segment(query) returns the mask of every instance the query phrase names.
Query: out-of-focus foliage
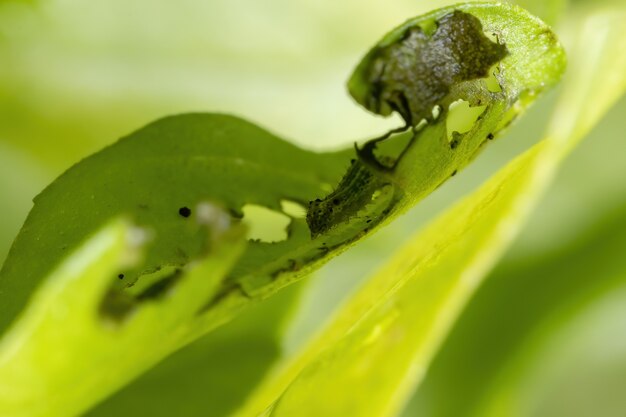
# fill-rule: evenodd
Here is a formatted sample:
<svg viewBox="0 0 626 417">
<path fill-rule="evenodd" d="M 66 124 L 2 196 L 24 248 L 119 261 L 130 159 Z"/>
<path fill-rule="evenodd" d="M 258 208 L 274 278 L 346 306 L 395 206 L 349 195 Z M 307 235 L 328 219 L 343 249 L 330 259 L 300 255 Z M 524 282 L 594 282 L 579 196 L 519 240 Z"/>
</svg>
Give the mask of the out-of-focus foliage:
<svg viewBox="0 0 626 417">
<path fill-rule="evenodd" d="M 610 333 L 593 332 L 585 326 L 598 326 L 602 323 L 586 323 L 579 318 L 595 303 L 615 292 L 622 302 L 626 276 L 626 263 L 622 255 L 626 249 L 626 210 L 620 207 L 590 229 L 581 231 L 575 239 L 556 251 L 528 261 L 507 262 L 498 267 L 469 304 L 437 358 L 406 415 L 443 416 L 466 415 L 470 416 L 529 415 L 554 416 L 592 416 L 600 400 L 603 405 L 603 416 L 619 416 L 626 407 L 623 397 L 615 394 L 626 386 L 622 381 L 626 358 L 620 350 L 624 345 L 624 318 L 620 309 L 608 310 L 605 325 Z M 599 361 L 594 356 L 605 350 L 613 353 Z M 587 344 L 584 339 L 586 333 L 592 333 L 596 339 Z M 591 364 L 580 360 L 584 354 L 590 355 Z M 595 353 L 590 349 L 601 349 Z"/>
<path fill-rule="evenodd" d="M 166 354 L 186 343 L 188 332 L 203 320 L 197 313 L 209 297 L 217 292 L 224 275 L 242 250 L 245 242 L 239 226 L 226 226 L 221 220 L 205 226 L 202 231 L 212 239 L 201 254 L 177 274 L 173 287 L 167 293 L 161 288 L 149 287 L 138 296 L 136 305 L 118 305 L 119 311 L 126 314 L 121 323 L 114 317 L 104 317 L 101 310 L 111 295 L 111 280 L 120 268 L 135 264 L 141 255 L 137 253 L 143 232 L 131 229 L 126 222 L 117 221 L 95 234 L 61 261 L 31 296 L 31 301 L 3 337 L 0 346 L 0 416 L 42 416 L 75 415 L 81 413 L 126 381 L 149 368 Z"/>
<path fill-rule="evenodd" d="M 176 353 L 86 414 L 91 417 L 132 417 L 145 414 L 154 417 L 170 417 L 174 414 L 184 416 L 226 416 L 234 411 L 270 369 L 281 357 L 281 341 L 285 324 L 290 318 L 290 312 L 297 301 L 301 288 L 298 284 L 283 291 L 260 305 L 252 307 L 236 319 Z"/>
<path fill-rule="evenodd" d="M 224 1 L 202 3 L 188 1 L 156 5 L 151 2 L 61 2 L 0 2 L 0 109 L 5 116 L 0 124 L 0 211 L 0 251 L 7 249 L 28 209 L 28 200 L 53 176 L 83 156 L 148 121 L 168 113 L 192 110 L 219 110 L 240 113 L 312 147 L 337 146 L 339 139 L 360 138 L 398 122 L 373 120 L 346 100 L 339 89 L 356 57 L 392 25 L 434 6 L 432 2 L 376 1 L 364 8 L 360 2 L 302 1 Z M 484 415 L 514 409 L 521 415 L 622 415 L 625 407 L 618 400 L 625 375 L 619 324 L 625 310 L 613 307 L 623 301 L 623 266 L 619 261 L 620 250 L 625 184 L 622 103 L 568 162 L 519 240 L 463 313 L 406 414 L 411 415 Z M 189 415 L 223 415 L 232 410 L 276 357 L 280 336 L 286 352 L 294 351 L 351 287 L 400 245 L 407 233 L 487 177 L 499 165 L 539 138 L 553 103 L 548 99 L 511 130 L 506 140 L 495 142 L 468 171 L 441 189 L 405 217 L 325 268 L 312 284 L 289 331 L 267 330 L 273 336 L 262 340 L 271 352 L 251 359 L 245 370 L 218 366 L 225 353 L 250 352 L 257 336 L 233 336 L 261 328 L 254 318 L 224 327 L 222 336 L 200 342 L 168 360 L 94 412 L 100 415 L 137 415 L 148 402 L 156 413 L 187 399 Z M 559 32 L 568 45 L 583 24 L 560 2 L 523 2 L 524 6 L 559 27 Z M 205 399 L 199 385 L 175 383 L 192 367 L 215 395 Z M 604 63 L 602 77 L 621 75 L 618 65 Z M 574 10 L 586 16 L 596 10 L 576 1 Z M 594 62 L 593 47 L 581 60 Z M 266 314 L 255 317 L 266 325 Z M 203 355 L 211 358 L 202 369 Z"/>
</svg>

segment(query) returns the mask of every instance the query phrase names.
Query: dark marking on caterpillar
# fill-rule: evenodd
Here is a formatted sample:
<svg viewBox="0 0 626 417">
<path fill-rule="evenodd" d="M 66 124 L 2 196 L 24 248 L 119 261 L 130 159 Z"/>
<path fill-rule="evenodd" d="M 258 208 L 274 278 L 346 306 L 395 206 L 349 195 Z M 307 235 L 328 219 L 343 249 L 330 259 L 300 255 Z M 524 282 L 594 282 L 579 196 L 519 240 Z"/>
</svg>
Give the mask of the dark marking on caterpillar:
<svg viewBox="0 0 626 417">
<path fill-rule="evenodd" d="M 125 275 L 120 273 L 119 275 L 118 273 L 118 279 L 122 280 L 123 278 L 124 280 Z"/>
<path fill-rule="evenodd" d="M 310 202 L 306 218 L 312 237 L 316 236 L 328 230 L 334 225 L 347 220 L 363 207 L 371 201 L 375 191 L 381 188 L 386 182 L 372 167 L 358 159 L 354 164 L 351 165 L 335 190 L 324 199 L 316 199 Z"/>
<path fill-rule="evenodd" d="M 493 140 L 494 138 L 494 137 L 493 133 L 489 133 L 487 136 L 488 141 L 489 140 Z"/>
<path fill-rule="evenodd" d="M 451 174 L 450 176 L 453 177 L 457 174 L 457 170 L 454 170 Z"/>
</svg>

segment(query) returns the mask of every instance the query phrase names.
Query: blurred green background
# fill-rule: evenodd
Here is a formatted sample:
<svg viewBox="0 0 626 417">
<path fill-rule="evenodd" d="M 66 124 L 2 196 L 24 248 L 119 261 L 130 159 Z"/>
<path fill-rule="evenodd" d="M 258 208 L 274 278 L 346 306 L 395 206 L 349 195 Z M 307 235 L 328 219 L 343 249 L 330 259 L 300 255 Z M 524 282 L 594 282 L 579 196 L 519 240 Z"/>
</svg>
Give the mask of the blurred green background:
<svg viewBox="0 0 626 417">
<path fill-rule="evenodd" d="M 384 33 L 410 17 L 452 2 L 415 0 L 246 0 L 176 1 L 66 0 L 0 1 L 0 260 L 4 258 L 31 205 L 31 199 L 47 184 L 75 162 L 158 117 L 182 112 L 215 111 L 240 115 L 306 148 L 331 149 L 382 133 L 400 121 L 372 116 L 354 104 L 345 91 L 345 81 L 358 60 Z M 626 100 L 622 99 L 567 161 L 551 189 L 516 242 L 468 306 L 406 411 L 407 416 L 513 415 L 528 416 L 626 416 L 626 246 L 626 143 L 623 139 Z M 471 191 L 510 159 L 540 139 L 559 91 L 552 91 L 500 140 L 494 142 L 462 175 L 458 175 L 403 218 L 335 260 L 301 285 L 219 330 L 211 340 L 202 339 L 188 348 L 205 358 L 203 375 L 175 381 L 182 369 L 200 371 L 180 352 L 145 377 L 159 383 L 135 383 L 92 412 L 99 415 L 132 415 L 129 404 L 152 404 L 151 416 L 159 416 L 159 402 L 175 401 L 184 394 L 190 403 L 183 416 L 211 407 L 210 416 L 226 415 L 280 355 L 295 351 L 352 289 L 395 251 L 409 235 L 455 200 Z M 554 25 L 566 47 L 578 17 L 605 5 L 601 2 L 529 1 L 519 2 Z M 196 397 L 192 387 L 200 381 L 211 389 Z M 226 368 L 227 358 L 245 358 Z M 276 317 L 290 309 L 289 320 Z M 154 396 L 158 392 L 169 392 L 170 396 Z"/>
</svg>

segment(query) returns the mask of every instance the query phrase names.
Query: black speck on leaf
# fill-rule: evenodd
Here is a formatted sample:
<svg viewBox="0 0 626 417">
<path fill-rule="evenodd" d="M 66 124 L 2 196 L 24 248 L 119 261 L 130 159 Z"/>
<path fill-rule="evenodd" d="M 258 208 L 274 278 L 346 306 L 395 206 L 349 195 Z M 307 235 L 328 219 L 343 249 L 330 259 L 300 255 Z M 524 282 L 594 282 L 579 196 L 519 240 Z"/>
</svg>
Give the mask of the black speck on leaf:
<svg viewBox="0 0 626 417">
<path fill-rule="evenodd" d="M 188 218 L 191 214 L 191 209 L 190 209 L 187 207 L 181 207 L 178 212 L 179 212 L 179 215 L 185 218 Z"/>
</svg>

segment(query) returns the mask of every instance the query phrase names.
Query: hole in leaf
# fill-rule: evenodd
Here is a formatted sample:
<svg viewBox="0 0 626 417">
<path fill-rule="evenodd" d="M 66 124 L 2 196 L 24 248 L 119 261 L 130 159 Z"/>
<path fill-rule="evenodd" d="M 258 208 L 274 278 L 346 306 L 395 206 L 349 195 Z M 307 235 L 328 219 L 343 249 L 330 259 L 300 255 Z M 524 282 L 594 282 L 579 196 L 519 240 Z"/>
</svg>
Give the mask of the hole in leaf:
<svg viewBox="0 0 626 417">
<path fill-rule="evenodd" d="M 289 200 L 281 200 L 280 202 L 282 211 L 289 216 L 293 218 L 304 218 L 307 212 L 306 208 L 302 205 L 296 202 Z"/>
<path fill-rule="evenodd" d="M 498 37 L 497 33 L 487 31 L 482 33 L 491 41 L 495 43 L 499 43 Z"/>
<path fill-rule="evenodd" d="M 287 227 L 291 221 L 291 218 L 284 214 L 258 205 L 248 204 L 243 207 L 242 211 L 244 215 L 243 221 L 248 228 L 248 233 L 247 238 L 250 240 L 258 240 L 262 242 L 279 242 L 287 239 Z"/>
<path fill-rule="evenodd" d="M 373 153 L 380 164 L 384 165 L 393 165 L 392 161 L 396 161 L 411 143 L 413 136 L 413 132 L 402 132 L 392 135 L 385 140 L 377 143 Z M 424 119 L 423 119 L 414 130 L 421 129 L 428 122 Z"/>
<path fill-rule="evenodd" d="M 491 92 L 500 92 L 503 90 L 502 89 L 497 78 L 495 74 L 499 72 L 499 66 L 500 65 L 496 64 L 489 70 L 489 75 L 488 77 L 484 79 L 487 89 Z"/>
<path fill-rule="evenodd" d="M 488 77 L 484 79 L 488 91 L 493 92 L 501 92 L 502 89 L 496 76 L 495 76 L 499 71 L 499 63 L 495 63 L 489 70 L 488 73 Z M 500 44 L 499 39 L 498 33 L 490 32 L 484 32 L 484 34 L 488 39 L 497 44 Z"/>
<path fill-rule="evenodd" d="M 441 113 L 441 106 L 437 105 L 436 105 L 432 108 L 431 112 L 433 119 L 433 120 L 437 120 Z"/>
<path fill-rule="evenodd" d="M 471 129 L 480 115 L 485 110 L 486 106 L 480 106 L 470 107 L 469 102 L 460 99 L 450 104 L 449 109 L 448 116 L 446 121 L 447 135 L 449 141 L 453 139 L 453 132 L 464 133 Z"/>
</svg>

